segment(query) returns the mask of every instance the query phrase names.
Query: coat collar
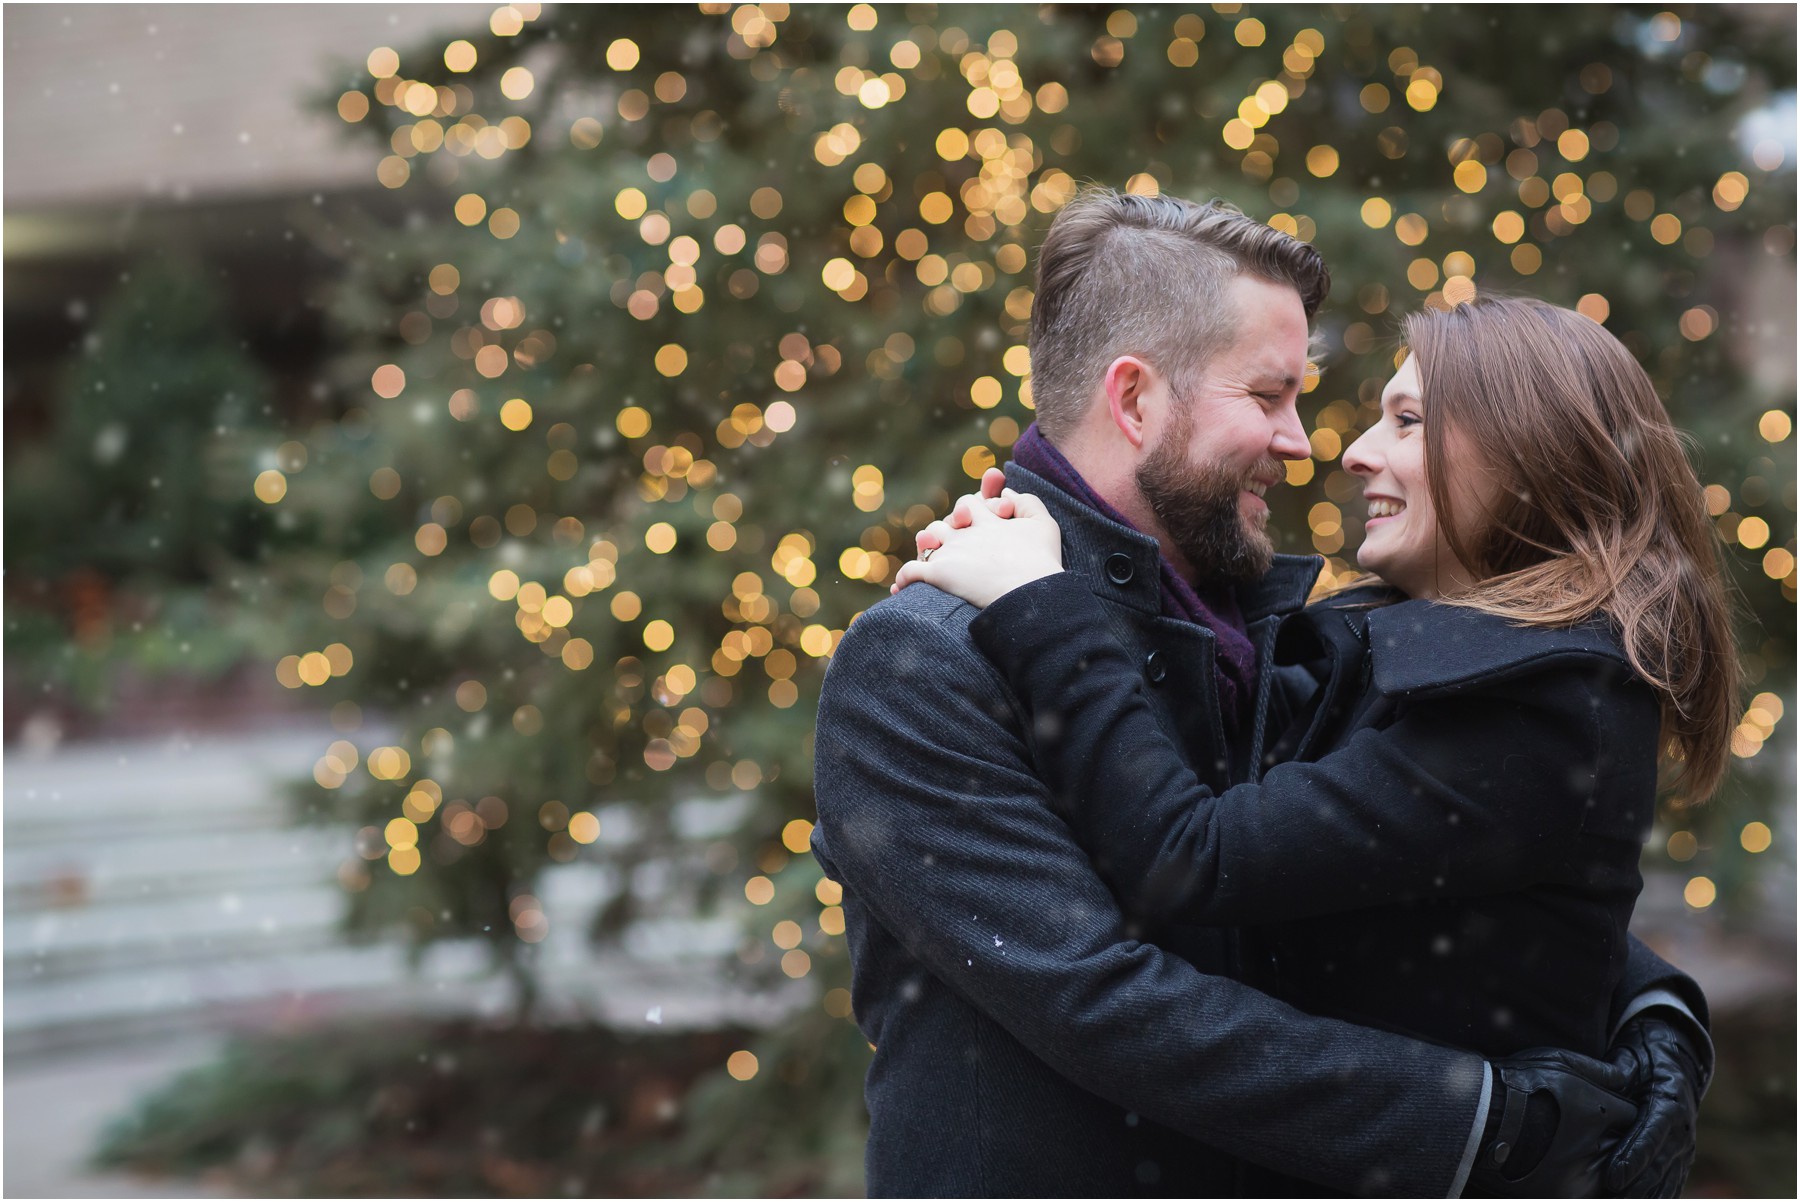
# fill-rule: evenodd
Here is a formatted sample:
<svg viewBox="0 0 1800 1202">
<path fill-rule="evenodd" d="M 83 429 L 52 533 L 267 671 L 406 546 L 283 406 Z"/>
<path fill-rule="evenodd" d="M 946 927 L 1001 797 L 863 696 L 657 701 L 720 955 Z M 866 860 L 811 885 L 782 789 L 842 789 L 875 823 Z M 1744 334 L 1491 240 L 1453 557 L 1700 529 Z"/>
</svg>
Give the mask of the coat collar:
<svg viewBox="0 0 1800 1202">
<path fill-rule="evenodd" d="M 1065 567 L 1087 579 L 1099 594 L 1151 615 L 1161 614 L 1160 547 L 1155 538 L 1106 517 L 1038 475 L 1012 462 L 1004 468 L 1009 488 L 1039 496 L 1062 531 Z M 1319 556 L 1276 555 L 1271 569 L 1261 580 L 1234 590 L 1247 623 L 1301 609 L 1324 563 Z M 1121 584 L 1116 564 L 1108 564 L 1116 556 L 1124 556 L 1130 567 L 1129 578 Z"/>
<path fill-rule="evenodd" d="M 1560 663 L 1590 659 L 1608 659 L 1629 668 L 1629 660 L 1609 621 L 1602 617 L 1571 628 L 1523 626 L 1480 610 L 1422 600 L 1412 600 L 1364 611 L 1375 686 L 1385 695 L 1413 698 L 1451 692 L 1476 681 L 1488 682 L 1521 675 Z"/>
</svg>

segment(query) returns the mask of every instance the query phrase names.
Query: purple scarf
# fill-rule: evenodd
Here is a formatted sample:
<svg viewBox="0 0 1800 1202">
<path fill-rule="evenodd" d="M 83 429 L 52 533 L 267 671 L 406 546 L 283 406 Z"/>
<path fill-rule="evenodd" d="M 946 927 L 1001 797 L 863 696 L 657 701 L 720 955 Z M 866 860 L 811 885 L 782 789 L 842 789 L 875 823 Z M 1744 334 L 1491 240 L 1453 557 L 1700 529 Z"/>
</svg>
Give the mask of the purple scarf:
<svg viewBox="0 0 1800 1202">
<path fill-rule="evenodd" d="M 1217 585 L 1202 593 L 1196 585 L 1181 577 L 1164 556 L 1160 561 L 1162 615 L 1205 626 L 1215 633 L 1215 678 L 1228 737 L 1240 733 L 1255 686 L 1256 654 L 1235 596 L 1229 586 Z M 1013 447 L 1012 461 L 1052 483 L 1107 518 L 1134 530 L 1136 526 L 1093 491 L 1069 461 L 1042 435 L 1034 421 Z"/>
</svg>

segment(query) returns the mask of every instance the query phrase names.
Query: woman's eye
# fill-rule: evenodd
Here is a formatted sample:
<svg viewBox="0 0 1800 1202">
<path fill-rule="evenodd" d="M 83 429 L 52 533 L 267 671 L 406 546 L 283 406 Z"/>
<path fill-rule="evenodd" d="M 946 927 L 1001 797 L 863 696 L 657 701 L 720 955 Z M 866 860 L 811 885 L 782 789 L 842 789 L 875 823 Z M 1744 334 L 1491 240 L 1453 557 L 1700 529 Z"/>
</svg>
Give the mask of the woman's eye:
<svg viewBox="0 0 1800 1202">
<path fill-rule="evenodd" d="M 1410 413 L 1401 413 L 1397 415 L 1397 422 L 1402 428 L 1406 428 L 1422 424 L 1422 419 L 1419 415 Z"/>
</svg>

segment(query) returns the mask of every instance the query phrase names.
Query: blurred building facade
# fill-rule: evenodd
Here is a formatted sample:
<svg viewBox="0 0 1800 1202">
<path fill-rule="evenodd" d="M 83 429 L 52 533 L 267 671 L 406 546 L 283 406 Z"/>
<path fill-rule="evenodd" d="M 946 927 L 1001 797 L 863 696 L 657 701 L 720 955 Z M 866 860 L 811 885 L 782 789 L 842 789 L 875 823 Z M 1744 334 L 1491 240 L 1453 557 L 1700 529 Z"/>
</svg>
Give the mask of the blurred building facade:
<svg viewBox="0 0 1800 1202">
<path fill-rule="evenodd" d="M 5 27 L 5 231 L 6 435 L 28 437 L 41 428 L 56 366 L 80 349 L 84 322 L 134 256 L 152 249 L 178 249 L 217 269 L 245 338 L 291 401 L 302 392 L 323 348 L 316 292 L 343 246 L 332 237 L 333 211 L 347 205 L 381 205 L 392 199 L 373 178 L 376 154 L 349 139 L 330 109 L 334 81 L 359 75 L 369 50 L 443 29 L 480 29 L 490 10 L 480 5 L 46 5 L 9 10 Z"/>
</svg>

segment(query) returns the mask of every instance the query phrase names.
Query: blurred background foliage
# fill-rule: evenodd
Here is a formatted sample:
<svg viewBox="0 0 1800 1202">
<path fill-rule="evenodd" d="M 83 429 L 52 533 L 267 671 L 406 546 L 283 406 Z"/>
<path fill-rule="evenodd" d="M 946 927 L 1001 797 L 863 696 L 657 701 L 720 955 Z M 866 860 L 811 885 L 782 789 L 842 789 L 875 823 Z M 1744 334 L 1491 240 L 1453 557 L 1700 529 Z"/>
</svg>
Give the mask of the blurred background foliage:
<svg viewBox="0 0 1800 1202">
<path fill-rule="evenodd" d="M 177 255 L 151 257 L 126 272 L 91 324 L 82 353 L 67 364 L 47 437 L 15 440 L 7 450 L 5 522 L 10 601 L 6 635 L 12 674 L 91 706 L 104 706 L 120 668 L 220 674 L 254 652 L 247 630 L 220 614 L 235 616 L 241 569 L 281 550 L 277 519 L 242 486 L 247 472 L 279 428 L 266 374 L 233 331 L 222 292 L 198 263 Z"/>
<path fill-rule="evenodd" d="M 1315 453 L 1271 502 L 1283 549 L 1328 556 L 1327 584 L 1353 570 L 1355 486 L 1336 460 L 1376 411 L 1401 312 L 1493 291 L 1538 295 L 1601 319 L 1642 360 L 1692 444 L 1740 591 L 1751 689 L 1726 792 L 1706 808 L 1668 797 L 1645 867 L 1680 876 L 1686 904 L 1754 918 L 1772 829 L 1792 820 L 1794 560 L 1792 11 L 1761 7 L 1155 6 L 1079 8 L 704 4 L 687 8 L 505 5 L 463 40 L 379 48 L 320 93 L 320 106 L 382 154 L 375 174 L 398 204 L 346 217 L 331 322 L 327 420 L 285 424 L 200 275 L 152 260 L 115 292 L 66 384 L 51 436 L 7 455 L 8 651 L 63 692 L 131 623 L 186 604 L 223 663 L 244 659 L 330 714 L 340 734 L 293 796 L 308 821 L 345 824 L 347 926 L 361 937 L 483 941 L 515 983 L 516 1019 L 533 1019 L 544 874 L 576 860 L 611 864 L 623 885 L 590 924 L 603 941 L 653 912 L 749 914 L 725 971 L 740 982 L 813 982 L 817 999 L 775 1029 L 724 1040 L 681 1080 L 686 1121 L 654 1145 L 699 1176 L 633 1178 L 646 1189 L 836 1193 L 858 1189 L 862 1043 L 850 1017 L 839 893 L 808 857 L 812 711 L 830 652 L 856 614 L 881 597 L 918 531 L 1010 448 L 1031 417 L 1026 329 L 1035 243 L 1081 182 L 1231 202 L 1321 247 L 1333 271 L 1318 375 L 1301 401 Z M 1742 1101 L 1749 1129 L 1785 1112 L 1787 1176 L 1739 1157 L 1714 1168 L 1731 1190 L 1791 1189 L 1792 1077 Z M 683 833 L 682 803 L 722 805 L 733 829 L 711 841 Z M 189 1094 L 247 1114 L 231 1073 Z"/>
</svg>

